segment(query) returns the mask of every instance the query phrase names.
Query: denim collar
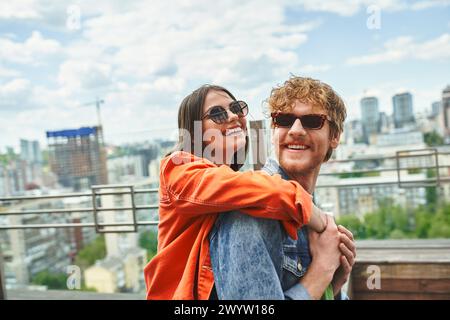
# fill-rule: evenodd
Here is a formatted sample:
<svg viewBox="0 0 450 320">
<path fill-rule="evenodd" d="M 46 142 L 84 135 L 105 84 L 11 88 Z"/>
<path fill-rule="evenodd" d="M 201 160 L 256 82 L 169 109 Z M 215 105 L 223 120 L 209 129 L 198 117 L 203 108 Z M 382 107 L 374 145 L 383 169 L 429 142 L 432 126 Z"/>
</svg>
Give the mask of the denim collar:
<svg viewBox="0 0 450 320">
<path fill-rule="evenodd" d="M 268 158 L 263 168 L 261 169 L 271 175 L 278 174 L 285 180 L 291 180 L 291 179 L 278 163 L 278 161 L 272 158 Z M 314 192 L 312 195 L 313 199 L 313 203 L 315 203 L 315 199 Z"/>
<path fill-rule="evenodd" d="M 280 174 L 283 179 L 286 180 L 290 180 L 289 176 L 286 173 L 281 167 L 278 163 L 279 162 L 272 158 L 268 158 L 263 168 L 262 169 L 271 175 L 278 174 Z"/>
</svg>

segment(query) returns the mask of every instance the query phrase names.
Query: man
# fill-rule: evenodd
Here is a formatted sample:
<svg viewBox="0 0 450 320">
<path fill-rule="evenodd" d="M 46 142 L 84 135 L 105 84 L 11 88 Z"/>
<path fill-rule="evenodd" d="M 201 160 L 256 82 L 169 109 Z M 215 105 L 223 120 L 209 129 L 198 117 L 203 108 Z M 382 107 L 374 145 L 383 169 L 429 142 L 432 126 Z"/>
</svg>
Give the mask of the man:
<svg viewBox="0 0 450 320">
<path fill-rule="evenodd" d="M 341 291 L 343 284 L 347 281 L 353 265 L 355 256 L 355 248 L 352 234 L 342 226 L 336 226 L 333 219 L 329 217 L 327 229 L 320 234 L 310 231 L 305 227 L 298 230 L 298 239 L 291 239 L 285 232 L 278 221 L 255 218 L 235 212 L 220 215 L 210 236 L 210 254 L 214 273 L 216 293 L 219 299 L 319 299 L 332 290 L 331 298 L 342 299 L 347 297 Z M 282 178 L 298 181 L 309 193 L 313 194 L 321 164 L 329 159 L 333 151 L 338 145 L 346 114 L 345 106 L 342 100 L 330 86 L 314 79 L 298 77 L 291 77 L 283 86 L 273 89 L 269 101 L 269 108 L 272 118 L 272 138 L 276 159 L 269 159 L 263 169 L 269 174 L 280 174 Z"/>
</svg>

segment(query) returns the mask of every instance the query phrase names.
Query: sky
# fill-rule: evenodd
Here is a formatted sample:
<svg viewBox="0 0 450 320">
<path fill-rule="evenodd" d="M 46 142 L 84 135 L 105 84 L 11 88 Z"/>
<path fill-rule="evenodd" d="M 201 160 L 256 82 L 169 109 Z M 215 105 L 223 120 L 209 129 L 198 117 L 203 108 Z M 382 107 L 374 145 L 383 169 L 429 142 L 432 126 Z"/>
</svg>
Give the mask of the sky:
<svg viewBox="0 0 450 320">
<path fill-rule="evenodd" d="M 239 99 L 249 102 L 251 119 L 262 119 L 264 103 L 273 87 L 281 84 L 292 75 L 309 76 L 330 84 L 346 102 L 349 120 L 360 118 L 360 98 L 370 95 L 379 98 L 380 110 L 392 115 L 392 95 L 406 90 L 413 94 L 414 112 L 419 113 L 430 109 L 432 102 L 440 100 L 442 91 L 450 82 L 450 0 L 338 0 L 323 1 L 309 0 L 190 1 L 100 0 L 92 1 L 0 0 L 0 152 L 4 152 L 7 145 L 18 149 L 20 139 L 38 140 L 46 147 L 46 131 L 97 125 L 94 101 L 98 98 L 105 101 L 100 107 L 106 142 L 114 144 L 176 137 L 177 111 L 182 99 L 201 85 L 211 83 L 225 86 Z"/>
</svg>

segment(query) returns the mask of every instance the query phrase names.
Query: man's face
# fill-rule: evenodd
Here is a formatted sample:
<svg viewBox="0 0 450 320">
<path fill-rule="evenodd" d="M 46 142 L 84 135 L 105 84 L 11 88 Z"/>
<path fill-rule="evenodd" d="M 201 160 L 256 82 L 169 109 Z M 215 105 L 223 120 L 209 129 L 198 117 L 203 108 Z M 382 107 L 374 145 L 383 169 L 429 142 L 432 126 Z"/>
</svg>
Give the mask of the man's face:
<svg viewBox="0 0 450 320">
<path fill-rule="evenodd" d="M 275 149 L 275 153 L 281 166 L 288 174 L 297 175 L 302 175 L 319 172 L 318 171 L 330 147 L 336 148 L 339 141 L 339 136 L 330 139 L 330 129 L 328 120 L 327 119 L 321 129 L 304 129 L 300 120 L 297 118 L 291 128 L 279 127 L 274 128 L 272 140 Z M 311 105 L 303 103 L 297 100 L 292 111 L 288 113 L 298 116 L 310 114 L 327 114 L 325 110 L 317 107 L 313 108 Z"/>
</svg>

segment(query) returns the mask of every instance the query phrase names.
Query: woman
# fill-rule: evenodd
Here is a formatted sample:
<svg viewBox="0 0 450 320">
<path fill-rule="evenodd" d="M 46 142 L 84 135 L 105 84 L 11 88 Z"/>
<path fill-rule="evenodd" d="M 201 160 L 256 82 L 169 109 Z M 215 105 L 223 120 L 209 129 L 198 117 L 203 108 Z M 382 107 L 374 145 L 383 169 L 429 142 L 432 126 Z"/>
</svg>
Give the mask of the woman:
<svg viewBox="0 0 450 320">
<path fill-rule="evenodd" d="M 308 223 L 311 229 L 321 232 L 326 228 L 327 218 L 321 211 L 312 204 L 311 196 L 296 181 L 285 181 L 278 175 L 270 176 L 262 172 L 236 172 L 243 164 L 248 144 L 246 118 L 248 107 L 245 102 L 237 100 L 228 90 L 220 86 L 204 85 L 183 99 L 178 113 L 179 141 L 174 151 L 164 158 L 161 162 L 159 196 L 160 200 L 159 209 L 160 220 L 158 232 L 158 253 L 146 267 L 145 272 L 148 299 L 208 299 L 212 291 L 214 280 L 210 261 L 208 235 L 219 213 L 238 209 L 242 212 L 254 216 L 280 220 L 291 238 L 297 239 L 297 229 Z"/>
</svg>

